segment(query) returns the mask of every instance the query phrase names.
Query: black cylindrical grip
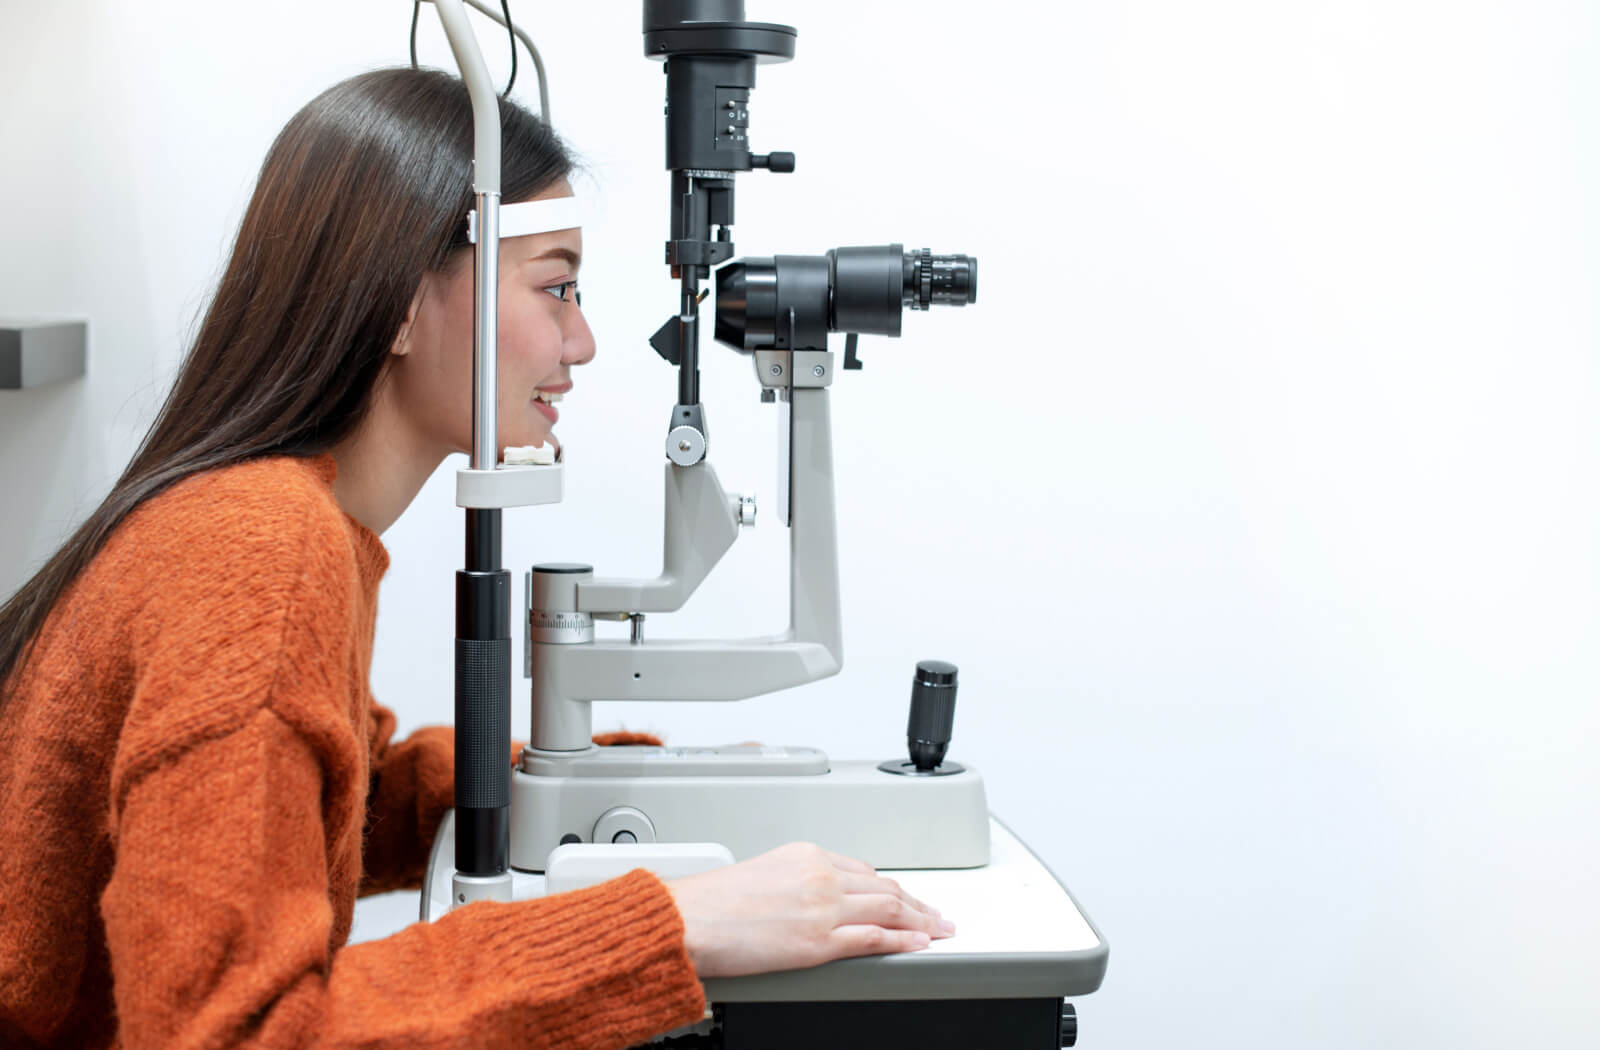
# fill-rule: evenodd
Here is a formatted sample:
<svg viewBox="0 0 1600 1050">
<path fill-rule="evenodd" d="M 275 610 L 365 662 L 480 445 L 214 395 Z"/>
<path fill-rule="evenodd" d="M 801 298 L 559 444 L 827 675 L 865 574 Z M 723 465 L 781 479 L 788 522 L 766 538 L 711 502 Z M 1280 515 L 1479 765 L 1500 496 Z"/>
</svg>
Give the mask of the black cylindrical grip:
<svg viewBox="0 0 1600 1050">
<path fill-rule="evenodd" d="M 502 533 L 503 512 L 499 509 L 480 509 L 468 508 L 465 513 L 466 522 L 465 567 L 467 571 L 478 573 L 501 571 Z"/>
<path fill-rule="evenodd" d="M 828 258 L 817 256 L 775 256 L 777 298 L 774 325 L 774 346 L 778 349 L 826 349 L 829 330 L 830 270 Z M 792 331 L 789 320 L 790 310 L 794 312 Z"/>
<path fill-rule="evenodd" d="M 509 639 L 511 630 L 510 607 L 510 573 L 505 569 L 484 572 L 462 571 L 456 572 L 456 637 L 462 639 L 488 640 Z"/>
<path fill-rule="evenodd" d="M 952 664 L 932 660 L 919 662 L 914 678 L 907 733 L 910 758 L 917 769 L 925 771 L 937 768 L 943 761 L 952 735 L 957 689 L 957 668 Z"/>
<path fill-rule="evenodd" d="M 484 876 L 503 874 L 509 867 L 509 807 L 482 808 L 457 806 L 456 811 L 455 836 L 456 846 L 456 869 L 464 874 Z"/>
<path fill-rule="evenodd" d="M 903 248 L 899 243 L 885 246 L 841 247 L 829 252 L 833 273 L 833 331 L 899 336 L 901 332 L 903 288 Z"/>
<path fill-rule="evenodd" d="M 510 680 L 511 646 L 510 639 L 474 640 L 455 639 L 455 720 L 456 806 L 492 808 L 509 805 L 510 767 Z"/>
</svg>

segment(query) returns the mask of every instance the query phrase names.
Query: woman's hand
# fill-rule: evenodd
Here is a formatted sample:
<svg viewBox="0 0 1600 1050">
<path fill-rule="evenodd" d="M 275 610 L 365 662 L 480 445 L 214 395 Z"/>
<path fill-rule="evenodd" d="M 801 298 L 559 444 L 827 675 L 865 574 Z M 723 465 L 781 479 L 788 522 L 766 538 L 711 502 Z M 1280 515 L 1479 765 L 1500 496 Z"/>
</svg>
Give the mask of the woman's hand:
<svg viewBox="0 0 1600 1050">
<path fill-rule="evenodd" d="M 791 843 L 741 863 L 666 883 L 683 917 L 687 950 L 701 978 L 732 977 L 813 966 L 840 958 L 918 950 L 954 932 L 954 925 L 942 920 L 937 910 L 909 896 L 894 881 L 877 875 L 871 866 L 806 843 Z"/>
</svg>

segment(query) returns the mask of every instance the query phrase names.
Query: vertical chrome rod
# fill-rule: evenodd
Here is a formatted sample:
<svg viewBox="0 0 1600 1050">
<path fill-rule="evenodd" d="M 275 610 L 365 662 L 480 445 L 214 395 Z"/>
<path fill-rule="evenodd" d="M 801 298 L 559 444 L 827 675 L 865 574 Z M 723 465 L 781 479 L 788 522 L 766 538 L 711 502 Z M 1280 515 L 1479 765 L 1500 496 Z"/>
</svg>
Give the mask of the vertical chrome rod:
<svg viewBox="0 0 1600 1050">
<path fill-rule="evenodd" d="M 510 705 L 510 651 L 509 574 L 501 566 L 500 510 L 469 510 L 465 511 L 467 569 L 457 573 L 455 664 L 455 741 L 456 867 L 451 897 L 456 904 L 486 898 L 508 901 L 512 893 L 508 869 Z M 499 100 L 460 0 L 433 0 L 471 100 L 474 129 L 473 189 L 477 215 L 477 239 L 474 257 L 474 328 L 471 468 L 492 471 L 498 463 L 497 416 L 497 368 L 499 209 L 501 182 L 501 130 Z"/>
<path fill-rule="evenodd" d="M 499 460 L 497 434 L 497 365 L 499 228 L 498 223 L 499 193 L 479 191 L 476 195 L 478 241 L 475 254 L 474 285 L 476 304 L 474 319 L 473 386 L 473 423 L 471 467 L 477 470 L 493 470 Z"/>
<path fill-rule="evenodd" d="M 680 364 L 678 404 L 693 405 L 699 402 L 698 346 L 699 282 L 693 266 L 683 266 L 681 280 L 680 335 Z"/>
</svg>

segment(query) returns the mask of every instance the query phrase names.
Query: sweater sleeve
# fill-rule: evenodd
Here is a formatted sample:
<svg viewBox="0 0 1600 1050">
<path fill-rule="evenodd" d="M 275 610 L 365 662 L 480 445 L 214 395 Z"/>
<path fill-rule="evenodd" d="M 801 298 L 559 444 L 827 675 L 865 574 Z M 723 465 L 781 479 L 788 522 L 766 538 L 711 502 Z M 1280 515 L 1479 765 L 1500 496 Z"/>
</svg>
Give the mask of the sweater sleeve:
<svg viewBox="0 0 1600 1050">
<path fill-rule="evenodd" d="M 162 1047 L 502 1047 L 589 1050 L 627 1047 L 703 1016 L 704 996 L 684 947 L 682 921 L 664 884 L 643 870 L 580 892 L 510 904 L 480 902 L 382 940 L 335 948 L 328 893 L 322 765 L 313 745 L 269 708 L 260 708 L 225 735 L 196 744 L 148 771 L 126 789 L 114 820 L 118 846 L 114 870 L 101 902 L 113 969 L 120 1044 L 128 1050 Z"/>
<path fill-rule="evenodd" d="M 423 726 L 399 742 L 391 742 L 397 719 L 391 710 L 374 702 L 370 710 L 371 749 L 370 754 L 371 784 L 368 796 L 367 827 L 363 845 L 362 895 L 420 888 L 436 834 L 445 812 L 453 806 L 455 756 L 453 727 Z M 513 765 L 526 744 L 512 739 L 508 762 Z"/>
<path fill-rule="evenodd" d="M 423 727 L 399 742 L 392 742 L 396 720 L 391 710 L 374 703 L 370 710 L 371 754 L 370 759 L 371 783 L 368 796 L 361 891 L 362 895 L 420 887 L 431 845 L 444 814 L 453 805 L 454 735 L 449 727 Z"/>
<path fill-rule="evenodd" d="M 397 722 L 392 710 L 375 703 L 370 708 L 371 774 L 360 892 L 364 895 L 420 887 L 434 837 L 446 811 L 453 805 L 454 735 L 452 728 L 435 726 L 420 728 L 401 741 L 391 742 Z M 653 734 L 618 731 L 594 735 L 596 745 L 663 745 L 661 739 Z M 514 764 L 524 742 L 513 740 L 510 761 Z"/>
</svg>

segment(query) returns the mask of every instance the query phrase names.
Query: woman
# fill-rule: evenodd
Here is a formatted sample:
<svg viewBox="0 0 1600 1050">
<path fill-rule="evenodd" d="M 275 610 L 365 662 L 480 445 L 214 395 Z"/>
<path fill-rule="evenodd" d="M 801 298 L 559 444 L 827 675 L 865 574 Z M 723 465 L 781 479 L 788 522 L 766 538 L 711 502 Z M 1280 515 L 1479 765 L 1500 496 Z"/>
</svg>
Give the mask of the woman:
<svg viewBox="0 0 1600 1050">
<path fill-rule="evenodd" d="M 479 903 L 380 941 L 345 946 L 357 894 L 419 884 L 426 850 L 451 795 L 451 735 L 435 728 L 392 743 L 394 719 L 367 691 L 378 583 L 389 562 L 380 538 L 447 454 L 469 447 L 472 272 L 463 219 L 470 206 L 472 116 L 463 85 L 445 74 L 401 69 L 363 74 L 326 91 L 291 120 L 270 150 L 215 297 L 163 410 L 101 507 L 0 613 L 0 1046 L 331 1046 L 627 1047 L 703 1016 L 699 979 L 801 967 L 852 955 L 915 950 L 950 927 L 865 864 L 799 843 L 715 872 L 666 883 L 642 870 L 579 893 L 514 904 Z M 594 340 L 575 299 L 581 237 L 571 229 L 501 243 L 498 447 L 544 443 L 574 367 L 593 358 Z M 566 195 L 571 159 L 543 122 L 502 101 L 504 200 Z"/>
</svg>

